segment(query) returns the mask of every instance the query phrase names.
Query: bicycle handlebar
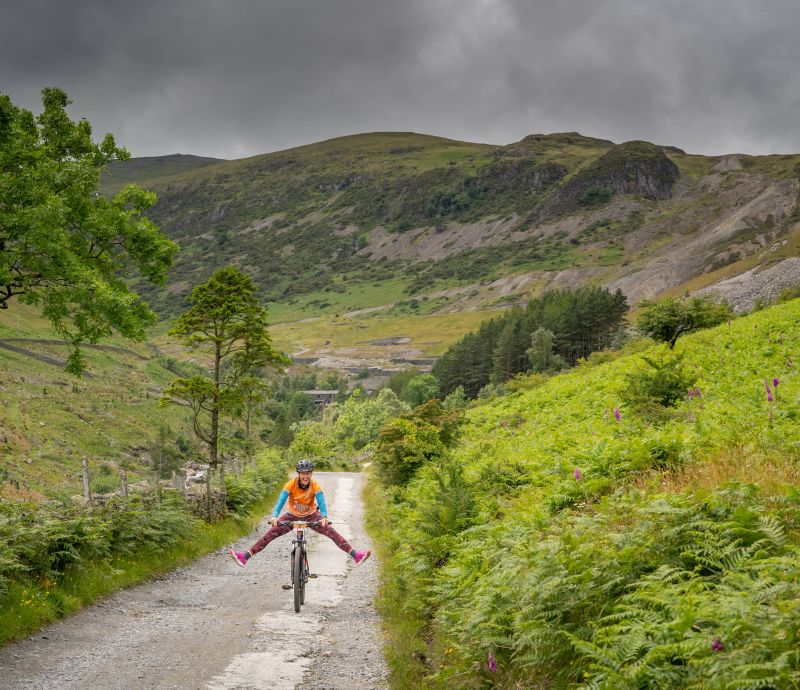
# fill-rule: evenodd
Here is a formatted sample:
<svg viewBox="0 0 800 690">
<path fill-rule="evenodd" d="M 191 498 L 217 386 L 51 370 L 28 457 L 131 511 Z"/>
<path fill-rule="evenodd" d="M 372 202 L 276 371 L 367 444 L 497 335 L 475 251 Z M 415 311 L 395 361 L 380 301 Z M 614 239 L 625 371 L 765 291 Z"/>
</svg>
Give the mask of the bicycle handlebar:
<svg viewBox="0 0 800 690">
<path fill-rule="evenodd" d="M 297 521 L 278 521 L 277 524 L 279 526 L 286 526 L 290 527 L 301 526 L 309 526 L 320 525 L 322 521 L 307 521 L 299 520 Z M 330 520 L 328 520 L 328 524 L 332 524 Z"/>
</svg>

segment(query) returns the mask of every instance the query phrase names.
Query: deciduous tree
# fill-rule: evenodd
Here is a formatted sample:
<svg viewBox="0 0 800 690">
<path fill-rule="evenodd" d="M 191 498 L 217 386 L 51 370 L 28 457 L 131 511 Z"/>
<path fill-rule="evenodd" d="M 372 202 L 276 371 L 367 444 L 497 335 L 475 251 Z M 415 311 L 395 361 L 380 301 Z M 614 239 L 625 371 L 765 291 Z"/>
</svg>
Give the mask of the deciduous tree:
<svg viewBox="0 0 800 690">
<path fill-rule="evenodd" d="M 554 333 L 540 326 L 531 336 L 531 346 L 526 352 L 532 371 L 536 373 L 543 373 L 547 374 L 557 372 L 566 367 L 566 363 L 561 356 L 553 352 Z"/>
<path fill-rule="evenodd" d="M 82 343 L 94 343 L 115 331 L 133 340 L 143 340 L 145 327 L 155 321 L 155 315 L 128 286 L 127 278 L 138 274 L 154 284 L 163 283 L 178 246 L 162 235 L 144 213 L 156 201 L 155 195 L 131 184 L 109 200 L 98 193 L 100 176 L 109 161 L 129 159 L 128 151 L 117 146 L 113 137 L 108 133 L 100 144 L 93 142 L 90 122 L 83 120 L 74 123 L 65 111 L 70 102 L 65 92 L 55 87 L 42 90 L 43 112 L 38 116 L 14 105 L 8 96 L 0 94 L 0 309 L 7 309 L 13 296 L 28 304 L 38 305 L 57 333 L 72 343 L 67 369 L 78 374 L 85 368 L 79 349 Z"/>
<path fill-rule="evenodd" d="M 636 324 L 638 331 L 656 340 L 667 343 L 670 349 L 674 348 L 678 338 L 682 335 L 720 324 L 733 315 L 731 308 L 727 303 L 719 303 L 707 296 L 687 300 L 668 298 L 656 302 L 644 301 L 639 304 L 639 313 Z"/>
</svg>

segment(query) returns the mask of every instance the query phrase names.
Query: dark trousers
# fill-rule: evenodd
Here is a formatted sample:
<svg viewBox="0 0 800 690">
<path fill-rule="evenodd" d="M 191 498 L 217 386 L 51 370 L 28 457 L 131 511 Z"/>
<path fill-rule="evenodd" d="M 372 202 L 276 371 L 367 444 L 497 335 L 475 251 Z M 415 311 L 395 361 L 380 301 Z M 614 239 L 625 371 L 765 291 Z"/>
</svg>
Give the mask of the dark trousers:
<svg viewBox="0 0 800 690">
<path fill-rule="evenodd" d="M 309 525 L 310 529 L 331 539 L 343 551 L 349 554 L 353 549 L 346 539 L 329 524 L 324 527 L 320 525 Z M 270 528 L 249 550 L 254 555 L 264 549 L 264 547 L 276 538 L 289 532 L 293 529 L 289 526 L 277 525 Z M 304 517 L 300 517 L 288 512 L 280 516 L 279 521 L 283 522 L 300 521 L 305 521 L 312 522 L 321 520 L 323 518 L 318 510 L 313 513 Z"/>
</svg>

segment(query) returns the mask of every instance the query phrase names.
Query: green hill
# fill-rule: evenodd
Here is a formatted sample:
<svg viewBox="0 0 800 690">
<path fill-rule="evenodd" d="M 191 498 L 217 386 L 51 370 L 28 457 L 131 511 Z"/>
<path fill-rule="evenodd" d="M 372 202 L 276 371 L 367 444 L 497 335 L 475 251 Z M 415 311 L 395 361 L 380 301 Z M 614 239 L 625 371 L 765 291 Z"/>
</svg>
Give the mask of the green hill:
<svg viewBox="0 0 800 690">
<path fill-rule="evenodd" d="M 176 375 L 164 365 L 170 363 L 146 345 L 131 343 L 120 338 L 86 349 L 88 376 L 77 378 L 64 373 L 67 344 L 55 340 L 48 323 L 39 317 L 31 307 L 15 303 L 0 319 L 0 496 L 13 499 L 40 498 L 54 491 L 80 493 L 82 459 L 87 458 L 97 478 L 96 491 L 117 490 L 119 482 L 118 468 L 127 468 L 131 482 L 152 474 L 149 461 L 160 423 L 165 423 L 170 431 L 170 443 L 179 435 L 192 438 L 185 411 L 174 408 L 157 409 L 156 403 L 162 388 Z M 107 477 L 108 486 L 101 484 L 101 477 Z"/>
<path fill-rule="evenodd" d="M 666 357 L 665 345 L 626 354 L 598 353 L 568 374 L 518 380 L 515 392 L 469 408 L 462 436 L 450 460 L 424 464 L 409 484 L 389 491 L 392 524 L 404 524 L 401 535 L 384 526 L 390 567 L 384 599 L 391 639 L 399 646 L 394 662 L 398 687 L 419 687 L 424 674 L 432 687 L 648 688 L 789 688 L 798 683 L 800 631 L 800 492 L 800 395 L 797 354 L 800 350 L 800 299 L 679 340 L 677 347 L 691 385 L 674 407 L 642 403 L 645 357 Z M 408 646 L 408 616 L 418 621 L 417 636 Z M 428 661 L 409 671 L 410 652 Z M 490 653 L 498 667 L 493 673 L 486 664 Z"/>
<path fill-rule="evenodd" d="M 532 135 L 506 146 L 476 144 L 411 133 L 394 132 L 355 135 L 235 161 L 219 161 L 172 156 L 132 160 L 115 166 L 105 181 L 108 191 L 132 180 L 156 191 L 160 199 L 150 215 L 182 247 L 166 290 L 139 286 L 161 315 L 176 315 L 190 290 L 221 265 L 232 264 L 249 271 L 269 302 L 275 321 L 290 325 L 315 316 L 321 341 L 338 345 L 334 320 L 349 312 L 373 309 L 358 317 L 395 336 L 392 319 L 506 308 L 550 288 L 573 287 L 587 283 L 622 289 L 632 306 L 644 298 L 710 289 L 727 297 L 741 312 L 800 282 L 800 156 L 696 156 L 671 147 L 636 141 L 620 144 L 571 133 Z M 287 326 L 287 341 L 310 354 L 320 354 L 310 342 L 304 342 Z M 461 333 L 447 331 L 445 339 L 451 342 Z"/>
</svg>

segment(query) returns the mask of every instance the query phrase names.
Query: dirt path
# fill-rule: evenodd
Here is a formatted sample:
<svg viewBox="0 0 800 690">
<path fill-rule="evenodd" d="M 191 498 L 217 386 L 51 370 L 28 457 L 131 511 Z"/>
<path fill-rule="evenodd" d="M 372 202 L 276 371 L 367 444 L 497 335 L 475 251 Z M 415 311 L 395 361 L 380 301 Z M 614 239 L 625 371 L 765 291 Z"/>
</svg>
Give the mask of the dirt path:
<svg viewBox="0 0 800 690">
<path fill-rule="evenodd" d="M 385 688 L 386 667 L 382 657 L 378 617 L 371 604 L 377 581 L 375 558 L 356 568 L 331 541 L 312 533 L 309 556 L 311 567 L 320 577 L 310 581 L 302 613 L 294 613 L 290 593 L 280 588 L 288 579 L 288 554 L 291 543 L 288 536 L 273 542 L 241 571 L 221 550 L 156 581 L 119 593 L 90 608 L 45 629 L 30 638 L 0 650 L 0 685 L 7 689 L 111 689 L 168 688 L 222 690 L 259 688 L 272 690 L 311 687 L 316 689 Z M 317 477 L 324 490 L 335 527 L 359 549 L 367 545 L 360 492 L 364 475 L 344 473 L 320 473 Z M 254 533 L 239 543 L 247 547 L 258 535 Z"/>
</svg>

